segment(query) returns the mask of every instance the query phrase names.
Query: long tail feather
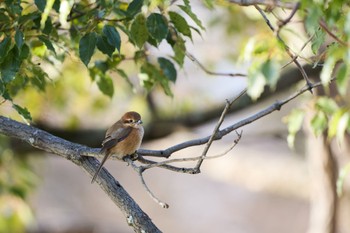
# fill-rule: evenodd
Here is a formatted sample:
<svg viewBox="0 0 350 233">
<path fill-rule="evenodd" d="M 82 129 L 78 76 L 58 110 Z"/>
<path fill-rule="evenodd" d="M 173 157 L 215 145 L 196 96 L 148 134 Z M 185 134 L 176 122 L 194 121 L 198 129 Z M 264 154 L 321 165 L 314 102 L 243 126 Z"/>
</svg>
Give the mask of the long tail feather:
<svg viewBox="0 0 350 233">
<path fill-rule="evenodd" d="M 109 154 L 106 154 L 100 164 L 97 170 L 92 179 L 91 184 L 95 181 L 98 175 L 104 164 L 109 157 Z"/>
</svg>

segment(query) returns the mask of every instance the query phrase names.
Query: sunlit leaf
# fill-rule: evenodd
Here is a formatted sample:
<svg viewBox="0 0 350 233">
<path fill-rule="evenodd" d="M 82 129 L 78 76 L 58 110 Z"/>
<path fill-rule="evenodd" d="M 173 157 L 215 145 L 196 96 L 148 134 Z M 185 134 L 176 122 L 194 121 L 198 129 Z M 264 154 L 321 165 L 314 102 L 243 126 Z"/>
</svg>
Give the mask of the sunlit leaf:
<svg viewBox="0 0 350 233">
<path fill-rule="evenodd" d="M 155 39 L 158 43 L 166 37 L 168 33 L 168 26 L 166 21 L 164 17 L 160 14 L 156 13 L 152 13 L 147 19 L 147 28 L 149 33 L 151 37 Z"/>
<path fill-rule="evenodd" d="M 331 57 L 328 57 L 321 72 L 320 77 L 321 80 L 323 85 L 326 86 L 328 85 L 332 77 L 333 70 L 336 63 L 336 60 L 334 56 L 329 56 Z"/>
<path fill-rule="evenodd" d="M 103 29 L 103 32 L 104 34 L 107 38 L 108 43 L 113 46 L 119 51 L 120 51 L 121 44 L 121 40 L 120 35 L 116 29 L 115 27 L 109 25 L 105 25 Z"/>
<path fill-rule="evenodd" d="M 339 69 L 337 73 L 337 76 L 336 81 L 338 89 L 341 95 L 345 96 L 347 89 L 349 86 L 349 85 L 348 81 L 350 76 L 349 72 L 349 68 L 348 64 L 342 63 L 344 64 L 341 64 Z"/>
<path fill-rule="evenodd" d="M 130 35 L 132 38 L 132 39 L 139 48 L 141 48 L 147 40 L 148 38 L 148 32 L 146 24 L 146 20 L 143 14 L 139 14 L 133 22 L 131 26 Z"/>
<path fill-rule="evenodd" d="M 170 11 L 169 14 L 171 21 L 174 25 L 174 26 L 177 30 L 177 31 L 190 38 L 191 38 L 191 31 L 189 26 L 187 22 L 182 16 L 175 12 Z"/>
<path fill-rule="evenodd" d="M 328 126 L 328 136 L 329 138 L 333 138 L 337 133 L 339 121 L 342 116 L 344 113 L 344 109 L 337 109 L 339 110 L 335 111 L 330 120 Z"/>
<path fill-rule="evenodd" d="M 182 67 L 184 63 L 184 61 L 186 54 L 186 50 L 185 43 L 182 38 L 178 37 L 178 38 L 173 46 L 174 55 L 173 59 L 177 62 L 180 67 Z"/>
<path fill-rule="evenodd" d="M 170 81 L 175 82 L 177 77 L 177 72 L 173 63 L 167 59 L 162 57 L 159 57 L 158 60 L 158 62 L 163 73 Z"/>
<path fill-rule="evenodd" d="M 79 45 L 79 54 L 80 58 L 85 65 L 85 66 L 89 66 L 88 65 L 94 52 L 96 46 L 97 38 L 96 33 L 92 32 L 93 33 L 88 33 L 83 36 L 80 40 Z"/>
<path fill-rule="evenodd" d="M 336 135 L 337 141 L 339 145 L 343 145 L 344 141 L 344 137 L 349 124 L 350 119 L 350 115 L 349 111 L 347 111 L 341 116 L 338 122 L 338 125 Z"/>
<path fill-rule="evenodd" d="M 337 103 L 333 99 L 326 97 L 321 97 L 317 99 L 316 105 L 318 108 L 319 109 L 328 114 L 333 114 L 338 108 L 338 107 Z"/>
<path fill-rule="evenodd" d="M 105 75 L 100 75 L 99 80 L 98 79 L 97 84 L 102 93 L 110 97 L 113 97 L 114 92 L 114 88 L 112 79 L 110 78 Z"/>
<path fill-rule="evenodd" d="M 314 54 L 318 54 L 319 52 L 319 48 L 323 45 L 325 41 L 325 37 L 326 33 L 323 30 L 319 29 L 315 31 L 315 34 L 312 40 L 311 47 L 312 51 Z"/>
<path fill-rule="evenodd" d="M 290 148 L 294 148 L 295 137 L 298 131 L 301 129 L 303 122 L 305 114 L 305 111 L 304 111 L 300 109 L 294 109 L 285 119 L 285 120 L 288 125 L 288 138 L 287 136 L 288 145 Z"/>
<path fill-rule="evenodd" d="M 346 164 L 343 168 L 342 167 L 339 173 L 339 176 L 336 183 L 337 190 L 337 194 L 339 197 L 342 196 L 343 192 L 343 188 L 345 180 L 348 175 L 350 171 L 350 163 Z"/>
<path fill-rule="evenodd" d="M 311 121 L 311 124 L 314 134 L 317 136 L 321 135 L 325 130 L 327 127 L 327 118 L 324 112 L 320 111 L 317 111 L 317 112 L 314 116 Z"/>
<path fill-rule="evenodd" d="M 264 76 L 266 80 L 268 85 L 274 90 L 276 86 L 277 82 L 279 78 L 279 69 L 280 71 L 278 64 L 273 60 L 269 59 L 263 63 L 261 69 L 261 71 Z"/>
</svg>

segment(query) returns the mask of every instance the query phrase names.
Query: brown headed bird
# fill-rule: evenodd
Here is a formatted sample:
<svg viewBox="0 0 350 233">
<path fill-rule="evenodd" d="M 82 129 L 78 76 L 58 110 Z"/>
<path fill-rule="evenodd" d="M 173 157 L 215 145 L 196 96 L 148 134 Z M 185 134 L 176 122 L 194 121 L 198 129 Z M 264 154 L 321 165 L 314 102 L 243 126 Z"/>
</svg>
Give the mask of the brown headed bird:
<svg viewBox="0 0 350 233">
<path fill-rule="evenodd" d="M 102 143 L 102 147 L 100 153 L 103 153 L 105 155 L 100 164 L 95 174 L 92 179 L 91 183 L 93 183 L 98 175 L 103 166 L 106 161 L 111 155 L 115 155 L 118 159 L 122 160 L 125 156 L 134 154 L 141 144 L 142 139 L 144 134 L 144 130 L 142 126 L 142 122 L 140 114 L 134 111 L 130 111 L 125 113 L 120 120 L 115 123 L 108 129 L 106 133 L 105 138 Z"/>
</svg>

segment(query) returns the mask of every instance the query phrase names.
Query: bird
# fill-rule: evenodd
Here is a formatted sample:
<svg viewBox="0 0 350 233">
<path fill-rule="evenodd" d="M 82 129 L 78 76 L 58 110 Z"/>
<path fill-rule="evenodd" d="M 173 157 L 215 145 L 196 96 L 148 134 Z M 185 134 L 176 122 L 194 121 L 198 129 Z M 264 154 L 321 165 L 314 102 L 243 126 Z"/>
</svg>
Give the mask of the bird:
<svg viewBox="0 0 350 233">
<path fill-rule="evenodd" d="M 123 160 L 126 156 L 134 154 L 140 146 L 143 138 L 144 133 L 144 129 L 142 125 L 141 115 L 134 111 L 127 112 L 116 122 L 106 131 L 105 137 L 102 143 L 102 147 L 100 151 L 101 154 L 104 154 L 104 157 L 101 162 L 99 166 L 92 179 L 91 183 L 93 183 L 96 179 L 105 162 L 110 156 L 115 155 L 119 160 Z"/>
</svg>

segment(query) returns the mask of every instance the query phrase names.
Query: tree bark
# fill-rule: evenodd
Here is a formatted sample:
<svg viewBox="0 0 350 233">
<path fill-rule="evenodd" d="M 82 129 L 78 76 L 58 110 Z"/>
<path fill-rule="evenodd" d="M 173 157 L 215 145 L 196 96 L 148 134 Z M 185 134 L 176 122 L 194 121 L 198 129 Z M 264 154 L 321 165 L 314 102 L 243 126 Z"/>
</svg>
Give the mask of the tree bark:
<svg viewBox="0 0 350 233">
<path fill-rule="evenodd" d="M 337 167 L 336 162 L 333 157 L 332 151 L 326 135 L 315 136 L 310 127 L 306 129 L 308 141 L 307 142 L 307 152 L 310 175 L 310 223 L 308 233 L 334 233 L 336 226 L 336 208 L 337 204 L 336 183 L 336 175 Z M 309 124 L 312 114 L 312 109 L 308 113 L 307 125 Z"/>
</svg>

